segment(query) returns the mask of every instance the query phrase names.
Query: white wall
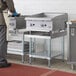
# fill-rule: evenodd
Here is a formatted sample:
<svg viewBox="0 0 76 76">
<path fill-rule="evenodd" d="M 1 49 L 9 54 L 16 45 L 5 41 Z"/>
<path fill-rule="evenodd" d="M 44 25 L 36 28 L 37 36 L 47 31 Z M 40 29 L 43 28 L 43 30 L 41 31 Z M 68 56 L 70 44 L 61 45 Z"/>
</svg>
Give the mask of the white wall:
<svg viewBox="0 0 76 76">
<path fill-rule="evenodd" d="M 64 12 L 68 13 L 69 17 L 69 21 L 70 20 L 76 19 L 76 0 L 14 0 L 14 2 L 17 12 L 21 13 L 23 15 L 33 14 L 43 12 Z M 51 45 L 53 46 L 52 49 L 54 50 L 58 49 L 56 50 L 60 50 L 58 47 L 60 46 L 60 42 L 58 42 L 62 39 L 57 39 L 52 41 L 58 45 Z M 67 39 L 65 36 L 65 58 L 67 58 Z"/>
<path fill-rule="evenodd" d="M 75 19 L 76 15 L 76 0 L 14 0 L 15 6 L 18 12 L 20 12 L 22 14 L 32 14 L 42 12 L 67 12 L 69 15 L 70 20 L 71 19 Z"/>
</svg>

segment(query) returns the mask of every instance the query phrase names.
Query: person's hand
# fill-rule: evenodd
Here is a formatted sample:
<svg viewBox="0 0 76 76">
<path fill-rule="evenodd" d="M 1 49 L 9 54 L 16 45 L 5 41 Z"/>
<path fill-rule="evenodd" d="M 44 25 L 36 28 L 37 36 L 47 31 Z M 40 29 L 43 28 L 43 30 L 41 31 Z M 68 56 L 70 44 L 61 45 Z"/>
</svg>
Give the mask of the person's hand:
<svg viewBox="0 0 76 76">
<path fill-rule="evenodd" d="M 15 11 L 12 15 L 12 17 L 17 17 L 21 15 L 19 14 Z"/>
</svg>

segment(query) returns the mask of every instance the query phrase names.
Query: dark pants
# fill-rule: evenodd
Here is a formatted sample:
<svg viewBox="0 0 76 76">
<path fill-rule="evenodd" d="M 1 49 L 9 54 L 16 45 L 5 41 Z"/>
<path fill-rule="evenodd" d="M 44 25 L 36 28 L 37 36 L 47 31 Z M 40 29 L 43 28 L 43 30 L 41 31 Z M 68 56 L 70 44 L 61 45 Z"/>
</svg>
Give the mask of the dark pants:
<svg viewBox="0 0 76 76">
<path fill-rule="evenodd" d="M 6 26 L 2 25 L 0 25 L 0 68 L 7 67 L 9 67 L 11 64 L 7 62 L 6 58 L 7 52 L 7 45 L 6 34 L 6 30 L 7 30 Z"/>
<path fill-rule="evenodd" d="M 0 25 L 0 59 L 6 58 L 7 51 L 7 47 L 6 36 L 6 28 L 7 30 L 6 26 L 2 25 Z"/>
</svg>

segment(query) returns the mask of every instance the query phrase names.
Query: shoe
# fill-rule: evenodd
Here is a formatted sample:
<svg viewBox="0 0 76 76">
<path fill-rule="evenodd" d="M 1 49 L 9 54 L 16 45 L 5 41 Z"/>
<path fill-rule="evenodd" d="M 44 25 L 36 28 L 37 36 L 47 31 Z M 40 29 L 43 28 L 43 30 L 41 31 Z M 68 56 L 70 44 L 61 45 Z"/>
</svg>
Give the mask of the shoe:
<svg viewBox="0 0 76 76">
<path fill-rule="evenodd" d="M 1 63 L 0 68 L 4 68 L 12 66 L 11 65 L 11 63 L 4 63 L 6 64 L 2 64 Z"/>
<path fill-rule="evenodd" d="M 9 67 L 11 66 L 11 63 L 8 63 L 6 59 L 0 59 L 0 68 Z"/>
</svg>

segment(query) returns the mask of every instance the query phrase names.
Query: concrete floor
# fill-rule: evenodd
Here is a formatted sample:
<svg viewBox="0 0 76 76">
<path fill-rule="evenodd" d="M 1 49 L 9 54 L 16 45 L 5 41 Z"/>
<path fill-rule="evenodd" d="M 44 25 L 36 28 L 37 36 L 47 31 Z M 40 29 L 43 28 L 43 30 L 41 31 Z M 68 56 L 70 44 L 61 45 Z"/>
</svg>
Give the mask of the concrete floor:
<svg viewBox="0 0 76 76">
<path fill-rule="evenodd" d="M 63 71 L 72 73 L 76 73 L 76 69 L 72 70 L 71 65 L 66 63 L 68 62 L 66 61 L 63 62 L 62 60 L 58 59 L 52 59 L 51 62 L 51 67 L 48 67 L 48 63 L 47 60 L 41 59 L 34 59 L 32 60 L 32 64 L 27 63 L 29 62 L 29 60 L 28 56 L 26 57 L 25 58 L 25 62 L 23 64 L 21 61 L 21 56 L 12 55 L 8 55 L 7 58 L 9 62 L 14 63 L 21 64 L 22 65 L 26 65 L 39 67 L 53 69 Z"/>
</svg>

